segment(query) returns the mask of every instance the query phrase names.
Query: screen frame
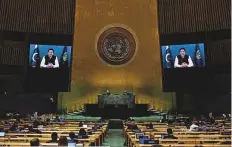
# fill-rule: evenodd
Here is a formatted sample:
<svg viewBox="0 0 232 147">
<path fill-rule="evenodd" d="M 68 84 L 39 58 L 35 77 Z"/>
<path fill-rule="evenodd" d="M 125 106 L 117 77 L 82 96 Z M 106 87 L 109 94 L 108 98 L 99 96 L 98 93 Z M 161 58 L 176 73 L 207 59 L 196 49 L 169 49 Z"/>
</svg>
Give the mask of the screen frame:
<svg viewBox="0 0 232 147">
<path fill-rule="evenodd" d="M 208 66 L 208 60 L 207 62 L 208 56 L 208 42 L 210 41 L 209 34 L 206 32 L 187 32 L 185 33 L 173 32 L 171 33 L 163 33 L 159 35 L 159 41 L 160 47 L 159 45 L 160 52 L 161 66 L 160 66 L 162 74 L 162 91 L 165 92 L 175 92 L 179 91 L 177 89 L 173 87 L 169 87 L 168 90 L 166 90 L 168 86 L 166 85 L 167 83 L 165 72 L 167 70 L 173 70 L 173 68 L 170 69 L 166 68 L 163 67 L 162 58 L 161 46 L 163 46 L 169 44 L 173 44 L 177 45 L 184 44 L 195 44 L 201 42 L 199 43 L 204 43 L 205 61 L 205 66 L 200 68 L 202 70 L 207 70 Z M 182 70 L 180 69 L 174 69 L 177 71 Z M 192 69 L 192 68 L 188 68 L 184 70 Z M 199 68 L 194 67 L 193 69 L 197 69 Z M 158 25 L 160 28 L 159 24 Z"/>
<path fill-rule="evenodd" d="M 30 66 L 30 57 L 29 59 L 31 48 L 30 49 L 31 45 L 36 45 L 34 44 L 38 45 L 42 45 L 55 46 L 61 46 L 66 47 L 64 46 L 69 46 L 71 50 L 70 53 L 70 62 L 69 67 L 71 70 L 72 66 L 72 60 L 73 56 L 72 58 L 73 54 L 73 46 L 71 45 L 57 44 L 42 44 L 30 43 L 27 45 L 28 49 L 28 54 L 27 67 L 30 68 L 34 68 Z"/>
<path fill-rule="evenodd" d="M 207 45 L 203 42 L 199 42 L 197 43 L 192 43 L 178 44 L 170 44 L 160 45 L 160 49 L 161 63 L 162 71 L 164 69 L 168 69 L 170 68 L 166 68 L 164 67 L 163 58 L 164 60 L 163 56 L 162 47 L 166 46 L 170 46 L 171 48 L 171 46 L 180 45 L 185 45 L 196 44 L 194 45 L 199 44 L 203 44 L 204 58 L 204 66 L 200 67 L 188 67 L 183 69 L 192 68 L 206 68 L 207 64 L 206 59 L 206 54 L 205 47 L 206 49 L 205 45 Z M 172 69 L 179 69 L 181 68 L 177 68 L 173 67 Z"/>
<path fill-rule="evenodd" d="M 56 91 L 59 92 L 69 92 L 71 91 L 71 87 L 72 71 L 73 55 L 73 46 L 72 41 L 73 43 L 73 38 L 70 40 L 72 40 L 71 42 L 63 41 L 65 42 L 60 41 L 62 42 L 54 42 L 49 40 L 45 41 L 46 40 L 40 41 L 42 40 L 38 41 L 40 40 L 28 41 L 27 44 L 27 49 L 28 47 L 27 53 L 28 57 L 27 58 L 27 70 L 26 75 L 27 78 L 28 76 L 29 72 L 28 74 L 29 70 L 32 70 L 36 68 L 32 68 L 30 64 L 29 65 L 30 61 L 29 59 L 30 53 L 30 47 L 32 44 L 45 45 L 62 46 L 69 46 L 71 47 L 70 58 L 71 58 L 70 60 L 70 64 L 68 70 L 69 74 L 67 75 L 69 76 L 67 88 L 69 90 L 65 91 Z M 25 91 L 29 92 L 31 92 L 27 90 L 27 85 L 25 84 Z M 48 92 L 46 91 L 37 91 L 40 92 Z M 43 68 L 38 68 L 41 70 L 43 70 Z M 57 70 L 54 68 L 52 69 L 50 70 Z M 28 80 L 26 77 L 26 80 L 25 82 L 27 83 L 27 79 Z M 47 38 L 47 37 L 48 36 L 44 37 Z M 31 91 L 34 92 L 36 91 Z"/>
</svg>

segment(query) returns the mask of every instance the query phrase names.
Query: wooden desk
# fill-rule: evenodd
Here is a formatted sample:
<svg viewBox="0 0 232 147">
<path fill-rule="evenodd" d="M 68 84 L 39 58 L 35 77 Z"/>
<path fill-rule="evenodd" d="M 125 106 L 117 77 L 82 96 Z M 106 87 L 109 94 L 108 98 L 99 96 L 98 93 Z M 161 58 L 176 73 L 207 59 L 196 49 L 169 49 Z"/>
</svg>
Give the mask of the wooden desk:
<svg viewBox="0 0 232 147">
<path fill-rule="evenodd" d="M 51 136 L 50 134 L 45 136 L 43 135 L 45 134 L 15 134 L 9 135 L 8 133 L 8 137 L 2 138 L 0 138 L 0 142 L 4 142 L 8 141 L 12 142 L 12 141 L 16 142 L 14 141 L 21 141 L 28 142 L 34 138 L 36 138 L 41 139 L 39 140 L 43 143 L 49 142 L 47 141 L 51 140 L 50 136 Z M 103 143 L 104 139 L 102 136 L 104 135 L 101 133 L 97 134 L 97 133 L 94 135 L 87 135 L 90 137 L 86 139 L 76 139 L 77 141 L 84 142 L 94 143 L 95 145 L 99 145 Z M 60 134 L 57 136 L 64 136 L 68 137 L 70 135 L 68 134 Z"/>
<path fill-rule="evenodd" d="M 16 137 L 14 138 L 0 138 L 0 142 L 24 142 L 26 143 L 31 141 L 29 140 L 31 140 L 36 137 Z M 81 142 L 85 144 L 95 143 L 93 144 L 98 145 L 99 145 L 100 142 L 97 142 L 97 139 L 99 139 L 99 136 L 90 136 L 89 138 L 83 139 L 74 139 L 77 140 L 79 142 Z M 37 137 L 40 141 L 40 143 L 45 143 L 49 141 L 50 139 L 51 141 L 51 138 L 47 138 Z"/>
<path fill-rule="evenodd" d="M 6 133 L 6 136 L 14 136 L 18 137 L 16 136 L 23 137 L 39 137 L 46 138 L 50 138 L 51 134 L 52 133 L 43 133 L 39 134 L 25 133 Z M 97 135 L 100 137 L 96 140 L 95 144 L 99 144 L 103 143 L 106 133 L 107 133 L 105 129 L 104 131 L 99 131 L 93 132 L 93 135 Z M 58 133 L 58 136 L 64 136 L 68 137 L 69 135 L 69 131 L 68 131 L 64 133 Z M 77 131 L 76 133 L 78 133 Z"/>
<path fill-rule="evenodd" d="M 3 146 L 30 146 L 30 143 L 26 143 L 14 142 L 0 142 L 0 145 Z M 39 143 L 43 146 L 58 146 L 58 144 L 56 143 Z M 77 146 L 81 147 L 84 145 L 82 144 L 77 144 Z M 85 147 L 86 145 L 86 147 L 91 145 L 89 144 L 84 144 Z"/>
<path fill-rule="evenodd" d="M 205 139 L 203 138 L 212 139 L 220 139 L 221 138 L 222 139 L 231 138 L 231 135 L 222 135 L 218 134 L 210 135 L 201 135 L 203 134 L 197 135 L 190 135 L 186 134 L 188 135 L 174 135 L 178 138 L 186 138 L 184 139 L 189 138 L 195 138 L 193 139 L 197 138 L 202 139 L 200 138 Z M 163 136 L 159 135 L 154 135 L 156 139 L 157 138 L 161 138 Z M 145 135 L 148 136 L 151 134 L 146 132 L 145 131 Z M 135 138 L 135 135 L 130 135 L 130 137 Z"/>
<path fill-rule="evenodd" d="M 201 139 L 199 138 L 194 139 L 190 138 L 169 139 L 163 139 L 157 138 L 157 132 L 152 132 L 152 133 L 156 135 L 156 139 L 159 139 L 161 145 L 165 146 L 169 146 L 170 144 L 174 146 L 185 146 L 185 145 L 191 147 L 195 145 L 195 144 L 199 144 L 205 146 L 211 146 L 216 145 L 216 147 L 220 146 L 221 147 L 228 147 L 231 145 L 222 145 L 218 143 L 220 143 L 229 141 L 230 143 L 231 139 L 231 135 L 224 135 L 216 134 L 218 138 L 212 138 L 214 137 L 206 138 L 209 136 L 215 136 L 213 135 L 205 134 L 207 135 L 206 137 Z M 127 139 L 128 145 L 129 147 L 133 147 L 134 145 L 140 147 L 149 147 L 152 145 L 143 145 L 139 144 L 139 139 L 135 139 L 135 133 L 133 132 L 126 132 L 126 130 L 124 130 L 125 132 L 125 138 Z M 194 132 L 194 135 L 193 132 L 188 132 L 189 134 L 186 133 L 186 137 L 195 137 L 199 136 L 200 137 L 204 136 L 204 132 L 202 135 L 201 133 L 203 132 Z M 230 139 L 221 139 L 218 137 L 223 137 L 223 136 Z M 145 134 L 149 136 L 151 132 L 144 132 Z M 183 137 L 185 135 L 178 135 Z M 185 143 L 184 145 L 178 143 Z M 164 131 L 163 134 L 165 134 Z M 161 137 L 161 135 L 158 136 Z"/>
<path fill-rule="evenodd" d="M 164 147 L 196 147 L 194 146 L 198 145 L 202 147 L 231 147 L 231 145 L 221 145 L 217 144 L 213 145 L 207 144 L 170 144 L 172 145 L 166 144 L 159 144 L 162 145 Z M 152 145 L 146 144 L 136 144 L 135 147 L 152 147 Z"/>
</svg>

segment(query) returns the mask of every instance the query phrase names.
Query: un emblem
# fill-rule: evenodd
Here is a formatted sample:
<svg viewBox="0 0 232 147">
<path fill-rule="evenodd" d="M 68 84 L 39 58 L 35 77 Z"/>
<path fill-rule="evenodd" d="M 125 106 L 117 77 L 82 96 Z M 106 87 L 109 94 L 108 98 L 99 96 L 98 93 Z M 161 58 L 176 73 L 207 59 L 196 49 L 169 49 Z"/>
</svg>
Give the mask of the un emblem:
<svg viewBox="0 0 232 147">
<path fill-rule="evenodd" d="M 122 65 L 127 63 L 130 61 L 131 61 L 135 54 L 136 50 L 136 42 L 133 35 L 127 29 L 120 27 L 112 27 L 107 29 L 103 32 L 100 35 L 97 42 L 97 52 L 99 57 L 106 63 L 112 65 Z"/>
</svg>

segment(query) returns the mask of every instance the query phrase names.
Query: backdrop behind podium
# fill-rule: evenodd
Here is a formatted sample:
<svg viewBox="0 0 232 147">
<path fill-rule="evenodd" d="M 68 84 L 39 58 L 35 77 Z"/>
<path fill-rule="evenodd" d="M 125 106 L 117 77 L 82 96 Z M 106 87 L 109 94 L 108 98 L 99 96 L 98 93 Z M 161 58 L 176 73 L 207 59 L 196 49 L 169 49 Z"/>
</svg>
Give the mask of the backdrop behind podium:
<svg viewBox="0 0 232 147">
<path fill-rule="evenodd" d="M 119 105 L 127 105 L 128 108 L 134 108 L 135 106 L 135 94 L 131 93 L 125 93 L 121 94 L 99 94 L 98 97 L 98 102 L 99 108 L 103 108 L 107 105 L 114 105 L 116 107 Z"/>
<path fill-rule="evenodd" d="M 101 0 L 76 0 L 76 10 L 73 42 L 71 90 L 70 92 L 63 93 L 59 93 L 58 105 L 60 110 L 66 109 L 71 112 L 84 108 L 84 104 L 96 104 L 98 108 L 97 95 L 104 92 L 107 89 L 115 93 L 119 93 L 126 89 L 135 93 L 136 93 L 136 104 L 148 104 L 149 108 L 167 110 L 171 110 L 175 103 L 174 96 L 170 93 L 163 93 L 161 62 L 159 39 L 157 5 L 157 0 Z M 119 52 L 114 55 L 110 53 L 105 56 L 111 49 L 107 47 L 116 44 L 114 43 L 119 43 L 120 48 L 126 48 L 118 57 Z M 111 61 L 117 60 L 122 65 L 116 66 L 104 61 L 108 59 L 109 55 L 116 58 Z M 123 64 L 120 60 L 123 54 L 124 56 L 124 51 L 128 51 L 128 57 L 126 54 L 123 59 L 128 62 Z M 120 39 L 128 45 L 125 46 L 120 44 Z M 131 17 L 132 15 L 137 17 Z"/>
</svg>

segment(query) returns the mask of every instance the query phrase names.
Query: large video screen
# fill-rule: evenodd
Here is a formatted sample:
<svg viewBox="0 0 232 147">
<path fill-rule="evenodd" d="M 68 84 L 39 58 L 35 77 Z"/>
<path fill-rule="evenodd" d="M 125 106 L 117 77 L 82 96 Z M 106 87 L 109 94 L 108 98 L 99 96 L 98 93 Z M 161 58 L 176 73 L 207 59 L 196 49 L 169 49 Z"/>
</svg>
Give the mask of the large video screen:
<svg viewBox="0 0 232 147">
<path fill-rule="evenodd" d="M 200 67 L 204 67 L 205 65 L 205 60 L 204 45 L 203 43 L 200 43 L 196 44 L 191 44 L 173 45 L 169 45 L 161 46 L 162 58 L 163 68 L 181 68 Z"/>
<path fill-rule="evenodd" d="M 44 45 L 32 44 L 30 45 L 29 62 L 29 66 L 33 68 L 61 68 L 70 67 L 71 57 L 71 46 L 66 46 L 48 45 Z"/>
<path fill-rule="evenodd" d="M 26 91 L 29 92 L 68 92 L 69 90 L 70 85 L 71 65 L 71 54 L 72 46 L 56 45 L 31 44 L 30 47 L 29 58 L 28 56 L 29 62 L 29 67 L 27 71 L 26 86 Z"/>
</svg>

